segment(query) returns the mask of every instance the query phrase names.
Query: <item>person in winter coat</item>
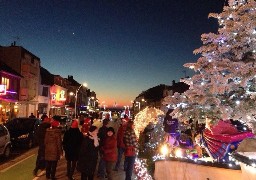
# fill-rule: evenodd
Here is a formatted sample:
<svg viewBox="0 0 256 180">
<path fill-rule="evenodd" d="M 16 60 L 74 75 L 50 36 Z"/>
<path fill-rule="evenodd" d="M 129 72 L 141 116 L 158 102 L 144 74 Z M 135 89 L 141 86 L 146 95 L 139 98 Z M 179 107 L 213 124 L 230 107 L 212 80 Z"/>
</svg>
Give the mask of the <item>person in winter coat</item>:
<svg viewBox="0 0 256 180">
<path fill-rule="evenodd" d="M 104 144 L 102 148 L 103 154 L 103 160 L 105 161 L 106 169 L 108 180 L 113 180 L 112 174 L 112 170 L 113 166 L 117 159 L 117 141 L 115 136 L 115 132 L 113 127 L 109 127 L 107 130 L 107 138 L 106 136 Z"/>
<path fill-rule="evenodd" d="M 100 148 L 99 146 L 100 150 L 101 150 L 102 146 L 103 147 L 105 140 L 105 139 L 107 135 L 107 128 L 108 128 L 107 126 L 110 120 L 109 117 L 111 116 L 108 114 L 106 114 L 106 116 L 104 120 L 103 121 L 103 126 L 99 128 L 99 131 L 98 136 L 100 140 Z M 100 158 L 98 166 L 98 177 L 103 178 L 105 177 L 105 168 L 106 170 L 105 162 L 102 157 L 103 156 L 102 152 L 100 151 Z"/>
<path fill-rule="evenodd" d="M 88 136 L 84 136 L 83 139 L 80 150 L 77 166 L 77 170 L 81 173 L 81 180 L 93 180 L 94 174 L 96 168 L 98 156 L 99 145 L 98 136 L 97 137 L 98 132 L 98 128 L 95 126 L 91 126 L 87 135 Z"/>
<path fill-rule="evenodd" d="M 58 121 L 55 120 L 51 122 L 51 127 L 46 130 L 45 138 L 44 143 L 45 141 L 45 151 L 46 169 L 46 178 L 54 180 L 56 171 L 57 163 L 60 158 L 63 154 L 62 145 L 61 133 L 61 129 L 57 128 L 61 125 L 60 124 Z"/>
<path fill-rule="evenodd" d="M 135 161 L 136 155 L 138 151 L 138 142 L 137 138 L 135 134 L 134 127 L 134 123 L 133 121 L 129 121 L 127 124 L 126 130 L 124 136 L 124 143 L 126 148 L 125 153 L 125 160 L 127 164 L 126 167 L 125 172 L 126 170 L 126 175 L 125 180 L 131 180 L 133 170 Z"/>
<path fill-rule="evenodd" d="M 74 179 L 73 176 L 77 164 L 78 158 L 79 153 L 83 137 L 83 135 L 80 131 L 78 127 L 78 122 L 77 120 L 73 120 L 70 129 L 65 132 L 63 140 L 63 148 L 65 152 L 65 157 L 67 161 L 67 175 L 70 180 Z"/>
<path fill-rule="evenodd" d="M 118 127 L 117 138 L 117 142 L 118 154 L 117 161 L 115 166 L 114 171 L 118 171 L 122 157 L 125 151 L 125 145 L 123 141 L 124 134 L 126 129 L 126 124 L 127 122 L 125 118 L 121 120 L 123 121 L 122 122 L 119 128 Z M 124 162 L 124 170 L 126 165 L 124 160 Z"/>
<path fill-rule="evenodd" d="M 38 152 L 37 156 L 35 169 L 33 171 L 34 176 L 37 176 L 38 170 L 44 170 L 46 166 L 45 157 L 45 144 L 44 142 L 46 130 L 48 127 L 49 129 L 51 125 L 50 122 L 52 120 L 47 117 L 46 116 L 43 120 L 43 121 L 39 126 L 36 131 L 35 139 L 38 145 Z"/>
</svg>

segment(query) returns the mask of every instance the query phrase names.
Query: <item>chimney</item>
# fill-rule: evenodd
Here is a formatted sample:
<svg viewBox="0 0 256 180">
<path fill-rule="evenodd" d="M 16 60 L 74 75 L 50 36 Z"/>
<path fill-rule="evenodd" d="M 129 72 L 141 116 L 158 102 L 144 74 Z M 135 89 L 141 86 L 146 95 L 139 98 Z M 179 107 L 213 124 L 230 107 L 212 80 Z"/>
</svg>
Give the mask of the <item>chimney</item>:
<svg viewBox="0 0 256 180">
<path fill-rule="evenodd" d="M 68 75 L 68 80 L 73 80 L 73 76 L 72 75 Z"/>
<path fill-rule="evenodd" d="M 173 80 L 172 83 L 172 85 L 175 85 L 175 80 Z"/>
</svg>

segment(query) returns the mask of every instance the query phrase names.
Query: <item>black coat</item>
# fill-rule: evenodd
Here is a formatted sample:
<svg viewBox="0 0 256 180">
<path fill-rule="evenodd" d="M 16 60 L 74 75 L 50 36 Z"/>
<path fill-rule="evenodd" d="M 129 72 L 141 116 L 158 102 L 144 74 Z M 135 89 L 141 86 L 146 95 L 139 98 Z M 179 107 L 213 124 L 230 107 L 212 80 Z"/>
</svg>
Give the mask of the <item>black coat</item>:
<svg viewBox="0 0 256 180">
<path fill-rule="evenodd" d="M 45 153 L 45 145 L 44 141 L 47 127 L 48 128 L 50 128 L 51 124 L 49 123 L 44 122 L 40 124 L 36 131 L 35 138 L 36 143 L 39 145 L 38 154 L 38 156 L 42 159 L 44 159 Z"/>
<path fill-rule="evenodd" d="M 100 138 L 99 144 L 101 148 L 104 144 L 105 139 L 107 135 L 107 131 L 108 127 L 107 126 L 103 126 L 99 128 L 98 134 L 99 140 Z"/>
<path fill-rule="evenodd" d="M 94 144 L 94 140 L 89 138 L 90 137 L 86 136 L 83 139 L 82 144 L 80 150 L 79 158 L 78 161 L 77 166 L 77 170 L 82 173 L 90 174 L 94 174 L 96 168 L 98 156 L 98 153 L 99 147 L 95 147 Z"/>
<path fill-rule="evenodd" d="M 68 128 L 70 129 L 66 131 L 64 135 L 63 142 L 63 149 L 65 152 L 65 156 L 66 160 L 71 161 L 78 160 L 78 158 L 82 141 L 83 137 L 82 133 L 80 132 L 79 128 Z"/>
</svg>

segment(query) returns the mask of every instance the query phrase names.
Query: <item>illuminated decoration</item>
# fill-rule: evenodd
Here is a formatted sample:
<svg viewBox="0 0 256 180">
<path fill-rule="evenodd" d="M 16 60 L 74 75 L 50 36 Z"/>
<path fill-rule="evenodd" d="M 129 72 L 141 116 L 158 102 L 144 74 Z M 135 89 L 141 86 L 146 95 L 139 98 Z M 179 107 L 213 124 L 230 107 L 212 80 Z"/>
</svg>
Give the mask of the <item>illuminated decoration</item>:
<svg viewBox="0 0 256 180">
<path fill-rule="evenodd" d="M 253 180 L 256 179 L 256 153 L 254 148 L 254 152 L 241 152 L 233 153 L 232 156 L 233 158 L 239 162 L 240 162 L 241 169 L 242 171 L 242 175 L 243 179 Z"/>
<path fill-rule="evenodd" d="M 6 95 L 6 85 L 0 84 L 0 95 Z"/>
<path fill-rule="evenodd" d="M 230 119 L 240 120 L 246 123 L 256 120 L 255 99 L 256 101 L 256 68 L 255 64 L 256 56 L 256 35 L 255 31 L 256 17 L 255 19 L 256 4 L 256 0 L 229 0 L 229 4 L 225 6 L 220 14 L 210 13 L 209 17 L 217 19 L 219 24 L 218 32 L 214 34 L 215 33 L 201 34 L 202 46 L 198 49 L 194 50 L 194 54 L 201 54 L 196 63 L 186 63 L 184 66 L 188 68 L 191 67 L 197 73 L 190 78 L 181 80 L 191 86 L 184 94 L 175 94 L 166 98 L 163 103 L 175 108 L 173 115 L 181 121 L 185 121 L 192 118 L 204 123 L 206 116 L 214 121 Z M 176 106 L 182 103 L 186 106 Z"/>
<path fill-rule="evenodd" d="M 162 155 L 164 156 L 168 155 L 169 151 L 169 146 L 168 148 L 167 144 L 163 144 L 165 145 L 162 145 L 160 150 Z"/>
<path fill-rule="evenodd" d="M 256 68 L 255 64 L 256 56 L 256 35 L 255 31 L 256 20 L 255 16 L 256 12 L 256 0 L 229 0 L 229 3 L 220 14 L 212 13 L 209 16 L 217 19 L 219 23 L 219 28 L 217 33 L 202 34 L 201 38 L 203 46 L 198 49 L 194 50 L 194 54 L 201 54 L 196 63 L 188 63 L 183 66 L 193 69 L 196 73 L 194 76 L 181 80 L 190 86 L 189 90 L 182 94 L 176 93 L 164 99 L 163 104 L 173 108 L 172 115 L 182 122 L 187 121 L 191 119 L 195 120 L 199 123 L 205 123 L 207 117 L 212 121 L 212 125 L 216 125 L 221 120 L 226 120 L 233 119 L 248 125 L 252 122 L 256 123 L 256 111 L 255 107 L 256 95 Z M 239 162 L 243 163 L 247 166 L 254 169 L 254 175 L 252 179 L 256 179 L 254 166 L 256 165 L 255 159 L 243 157 L 235 154 L 233 159 L 231 155 L 228 151 L 226 157 L 216 164 L 220 166 L 223 164 L 229 166 L 226 168 L 233 168 L 238 167 Z M 200 164 L 204 159 L 198 159 L 193 161 Z M 223 147 L 225 144 L 219 141 L 219 147 Z M 216 146 L 212 146 L 212 151 L 216 150 Z M 155 156 L 154 159 L 161 158 L 160 156 Z M 183 160 L 190 157 L 182 157 Z M 213 141 L 207 136 L 208 140 Z M 239 143 L 238 149 L 241 145 Z M 225 129 L 222 125 L 221 128 Z M 254 153 L 256 151 L 254 147 Z"/>
<path fill-rule="evenodd" d="M 143 159 L 136 158 L 134 166 L 134 172 L 138 180 L 153 180 L 153 179 L 150 174 L 148 174 L 147 168 L 146 161 L 147 160 Z"/>
<path fill-rule="evenodd" d="M 164 114 L 163 111 L 159 110 L 160 109 L 146 107 L 146 108 L 139 112 L 135 117 L 134 122 L 135 128 L 135 133 L 138 138 L 141 131 L 142 132 L 149 123 L 151 122 L 155 124 L 158 122 L 158 118 L 157 117 Z"/>
<path fill-rule="evenodd" d="M 254 168 L 255 168 L 254 170 L 256 173 L 256 152 L 249 153 L 252 154 L 248 156 L 248 153 L 244 153 L 238 152 L 240 153 L 234 153 L 233 152 L 232 157 L 241 163 L 245 164 L 246 166 L 250 166 Z"/>
<path fill-rule="evenodd" d="M 178 148 L 176 149 L 175 150 L 175 156 L 179 158 L 183 157 L 183 153 L 182 149 Z"/>
</svg>

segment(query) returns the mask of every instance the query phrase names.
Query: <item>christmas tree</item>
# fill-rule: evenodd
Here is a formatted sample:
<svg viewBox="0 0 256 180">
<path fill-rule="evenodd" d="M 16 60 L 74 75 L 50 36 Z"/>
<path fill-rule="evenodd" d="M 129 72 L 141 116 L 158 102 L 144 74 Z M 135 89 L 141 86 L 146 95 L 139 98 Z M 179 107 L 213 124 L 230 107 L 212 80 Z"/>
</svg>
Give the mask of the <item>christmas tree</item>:
<svg viewBox="0 0 256 180">
<path fill-rule="evenodd" d="M 181 95 L 177 93 L 170 97 L 164 98 L 166 103 L 176 108 L 172 114 L 182 121 L 187 120 L 191 118 L 204 121 L 206 117 L 216 121 L 220 120 L 233 119 L 240 120 L 246 122 L 255 121 L 256 111 L 255 107 L 256 93 L 256 66 L 255 62 L 256 56 L 256 0 L 229 0 L 228 4 L 224 6 L 223 10 L 220 14 L 212 13 L 209 16 L 217 19 L 219 24 L 218 32 L 214 33 L 202 34 L 201 38 L 203 45 L 199 48 L 194 50 L 194 54 L 201 54 L 201 57 L 194 63 L 188 63 L 183 66 L 194 69 L 196 73 L 193 77 L 185 79 L 184 82 L 190 85 L 190 89 Z"/>
</svg>

